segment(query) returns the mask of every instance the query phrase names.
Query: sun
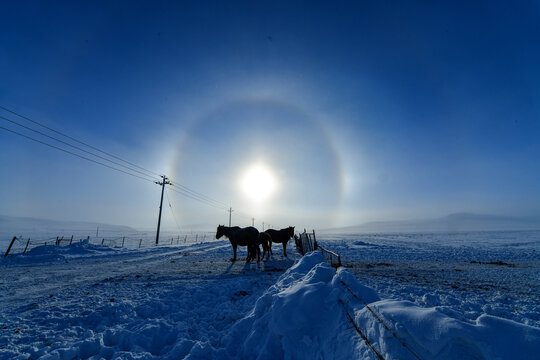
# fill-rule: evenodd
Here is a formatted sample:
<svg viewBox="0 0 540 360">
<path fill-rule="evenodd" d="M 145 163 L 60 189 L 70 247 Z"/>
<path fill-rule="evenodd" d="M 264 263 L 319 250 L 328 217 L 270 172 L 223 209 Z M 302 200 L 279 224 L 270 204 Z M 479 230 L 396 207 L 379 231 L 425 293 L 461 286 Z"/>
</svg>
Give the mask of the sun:
<svg viewBox="0 0 540 360">
<path fill-rule="evenodd" d="M 275 192 L 276 186 L 276 181 L 274 176 L 269 168 L 262 164 L 257 164 L 249 167 L 244 174 L 241 180 L 241 187 L 244 194 L 255 201 L 262 201 L 267 199 Z"/>
</svg>

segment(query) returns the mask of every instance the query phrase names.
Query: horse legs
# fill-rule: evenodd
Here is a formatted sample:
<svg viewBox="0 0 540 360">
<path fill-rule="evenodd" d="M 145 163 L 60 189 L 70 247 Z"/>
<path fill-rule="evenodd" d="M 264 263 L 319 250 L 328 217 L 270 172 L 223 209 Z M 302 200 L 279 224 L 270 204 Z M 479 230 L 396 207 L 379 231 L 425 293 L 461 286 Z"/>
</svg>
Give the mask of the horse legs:
<svg viewBox="0 0 540 360">
<path fill-rule="evenodd" d="M 287 242 L 284 242 L 283 245 L 283 249 L 284 257 L 287 257 L 286 250 Z"/>
<path fill-rule="evenodd" d="M 230 261 L 236 261 L 237 253 L 237 244 L 231 242 L 231 244 L 233 248 L 233 259 Z"/>
<path fill-rule="evenodd" d="M 251 260 L 255 260 L 257 257 L 257 262 L 261 261 L 260 260 L 260 249 L 258 245 L 254 244 L 251 244 L 247 246 L 247 251 L 248 253 L 246 259 L 246 263 L 250 262 Z"/>
<path fill-rule="evenodd" d="M 246 248 L 247 248 L 247 250 L 246 263 L 250 262 L 253 257 L 253 252 L 254 250 L 251 245 L 248 244 Z"/>
</svg>

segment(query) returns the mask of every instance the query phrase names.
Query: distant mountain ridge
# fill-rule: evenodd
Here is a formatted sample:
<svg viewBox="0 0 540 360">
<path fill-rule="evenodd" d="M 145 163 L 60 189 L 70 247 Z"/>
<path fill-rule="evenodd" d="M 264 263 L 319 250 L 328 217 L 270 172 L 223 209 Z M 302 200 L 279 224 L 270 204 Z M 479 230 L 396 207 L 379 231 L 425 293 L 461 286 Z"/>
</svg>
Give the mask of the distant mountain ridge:
<svg viewBox="0 0 540 360">
<path fill-rule="evenodd" d="M 0 233 L 22 232 L 55 231 L 79 231 L 95 232 L 99 226 L 99 231 L 133 232 L 137 230 L 127 226 L 107 224 L 94 222 L 72 221 L 63 221 L 26 217 L 19 217 L 0 215 Z"/>
<path fill-rule="evenodd" d="M 441 231 L 472 231 L 521 230 L 540 230 L 540 218 L 526 217 L 515 217 L 485 214 L 463 213 L 455 213 L 439 218 L 414 220 L 394 221 L 375 221 L 353 226 L 321 230 L 327 232 L 332 231 L 336 231 L 348 233 L 361 232 L 405 232 L 428 231 L 440 232 Z"/>
</svg>

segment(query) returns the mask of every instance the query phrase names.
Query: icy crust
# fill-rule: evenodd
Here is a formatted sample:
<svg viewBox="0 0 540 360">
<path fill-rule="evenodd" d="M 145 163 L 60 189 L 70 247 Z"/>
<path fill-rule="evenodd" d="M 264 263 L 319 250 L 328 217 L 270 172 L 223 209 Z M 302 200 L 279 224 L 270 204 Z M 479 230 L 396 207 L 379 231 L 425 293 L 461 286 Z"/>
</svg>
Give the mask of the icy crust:
<svg viewBox="0 0 540 360">
<path fill-rule="evenodd" d="M 276 284 L 270 287 L 257 301 L 253 310 L 244 318 L 236 323 L 224 340 L 226 351 L 217 351 L 223 358 L 232 357 L 243 359 L 330 359 L 376 358 L 353 327 L 345 312 L 353 313 L 355 321 L 376 349 L 387 359 L 414 358 L 413 351 L 424 359 L 498 359 L 535 358 L 540 352 L 540 329 L 488 315 L 481 315 L 473 324 L 462 321 L 445 314 L 436 307 L 422 308 L 408 301 L 380 300 L 374 290 L 364 286 L 347 270 L 342 268 L 336 272 L 327 264 L 318 252 L 304 257 L 282 275 Z M 372 310 L 381 316 L 385 325 L 368 310 L 363 303 L 367 303 Z M 357 296 L 352 296 L 343 283 Z M 396 336 L 386 329 L 386 324 Z"/>
</svg>

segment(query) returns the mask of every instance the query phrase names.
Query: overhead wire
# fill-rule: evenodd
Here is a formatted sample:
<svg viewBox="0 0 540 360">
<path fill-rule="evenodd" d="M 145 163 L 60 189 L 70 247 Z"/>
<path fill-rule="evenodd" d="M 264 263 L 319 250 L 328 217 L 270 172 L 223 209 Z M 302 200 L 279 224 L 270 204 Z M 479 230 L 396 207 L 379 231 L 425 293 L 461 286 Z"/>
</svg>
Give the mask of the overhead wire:
<svg viewBox="0 0 540 360">
<path fill-rule="evenodd" d="M 215 208 L 220 210 L 229 212 L 232 207 L 228 206 L 221 202 L 213 200 L 213 199 L 201 194 L 201 196 L 195 195 L 200 193 L 194 192 L 190 192 L 183 190 L 184 185 L 180 188 L 175 188 L 173 183 L 171 190 L 179 194 L 200 202 L 204 204 Z M 238 210 L 234 210 L 237 216 L 250 220 L 254 218 Z"/>
<path fill-rule="evenodd" d="M 184 185 L 173 182 L 174 183 L 170 185 L 173 186 L 178 186 L 178 190 L 181 191 L 186 192 L 195 197 L 197 197 L 205 201 L 213 203 L 218 206 L 227 208 L 226 207 L 228 206 L 224 203 L 216 200 L 208 196 L 207 196 L 195 191 Z"/>
<path fill-rule="evenodd" d="M 161 175 L 157 173 L 135 164 L 107 152 L 77 139 L 70 136 L 62 132 L 56 130 L 50 127 L 32 119 L 26 116 L 20 114 L 12 110 L 0 105 L 0 109 L 4 110 L 17 116 L 33 123 L 65 137 L 80 144 L 88 147 L 92 149 L 100 152 L 106 155 L 126 163 L 130 165 L 150 173 L 157 176 Z"/>
<path fill-rule="evenodd" d="M 102 156 L 98 155 L 74 145 L 54 137 L 44 133 L 40 131 L 26 126 L 15 121 L 0 115 L 0 119 L 2 119 L 24 128 L 31 131 L 46 137 L 59 142 L 63 144 L 83 152 L 114 164 L 120 166 L 129 170 L 140 174 L 149 178 L 154 178 L 146 173 L 145 173 L 127 166 L 115 161 L 106 158 Z"/>
<path fill-rule="evenodd" d="M 172 187 L 170 190 L 179 194 L 197 201 L 220 210 L 227 211 L 228 209 L 224 207 L 219 206 L 202 198 L 197 197 L 187 192 L 179 190 L 179 189 Z"/>
<path fill-rule="evenodd" d="M 10 113 L 53 132 L 82 145 L 132 166 L 130 167 L 102 156 L 44 133 L 40 131 L 24 125 L 12 119 L 0 115 L 0 118 L 33 132 L 68 146 L 82 152 L 128 170 L 129 172 L 99 161 L 48 143 L 43 141 L 10 129 L 0 126 L 0 128 L 6 131 L 63 152 L 123 173 L 149 182 L 156 183 L 154 175 L 160 177 L 161 175 L 153 171 L 147 169 L 89 144 L 39 122 L 5 107 L 0 104 L 0 109 Z M 220 210 L 229 211 L 230 206 L 194 190 L 182 184 L 176 183 L 171 185 L 171 190 L 179 194 Z M 237 211 L 237 215 L 245 218 L 252 219 L 252 217 Z M 143 172 L 136 169 L 138 169 L 145 171 Z"/>
<path fill-rule="evenodd" d="M 153 183 L 154 181 L 144 177 L 125 171 L 95 160 L 67 150 L 61 148 L 54 145 L 49 144 L 43 141 L 33 138 L 29 136 L 7 128 L 0 126 L 0 130 L 1 129 L 36 142 L 64 152 L 83 159 L 103 166 L 112 169 L 140 179 L 148 181 Z"/>
<path fill-rule="evenodd" d="M 170 199 L 168 195 L 168 191 L 165 187 L 165 191 L 168 203 L 169 203 L 169 207 L 171 211 L 171 213 L 175 222 L 177 226 L 179 231 L 181 231 L 181 228 L 176 218 L 176 216 L 173 209 Z"/>
</svg>

